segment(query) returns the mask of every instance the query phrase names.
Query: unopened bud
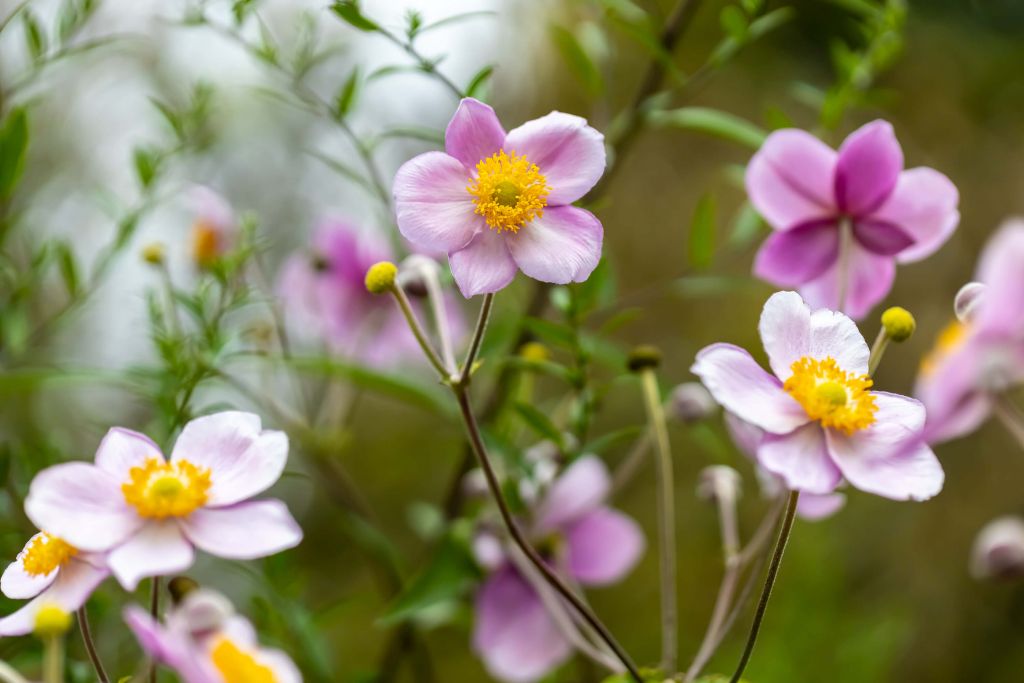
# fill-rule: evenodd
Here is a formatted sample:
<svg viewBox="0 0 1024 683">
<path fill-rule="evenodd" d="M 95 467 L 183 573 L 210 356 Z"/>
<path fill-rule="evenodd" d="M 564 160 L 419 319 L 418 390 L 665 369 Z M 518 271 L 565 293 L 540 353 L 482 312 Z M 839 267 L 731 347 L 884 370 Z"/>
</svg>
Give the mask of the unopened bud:
<svg viewBox="0 0 1024 683">
<path fill-rule="evenodd" d="M 409 296 L 423 299 L 429 295 L 428 278 L 437 281 L 439 268 L 434 260 L 426 256 L 414 253 L 402 262 L 398 272 L 398 281 Z"/>
<path fill-rule="evenodd" d="M 368 291 L 374 294 L 381 294 L 389 291 L 393 288 L 397 274 L 397 268 L 394 263 L 383 261 L 375 264 L 368 269 L 365 278 L 365 285 Z"/>
<path fill-rule="evenodd" d="M 899 342 L 905 341 L 911 337 L 916 328 L 916 322 L 913 315 L 908 311 L 901 307 L 892 307 L 883 312 L 881 318 L 881 322 L 886 334 L 892 341 Z"/>
<path fill-rule="evenodd" d="M 141 255 L 144 261 L 152 265 L 161 265 L 165 262 L 166 256 L 166 248 L 164 244 L 159 242 L 153 242 L 144 246 L 141 252 Z"/>
<path fill-rule="evenodd" d="M 172 600 L 176 605 L 182 603 L 187 596 L 200 588 L 200 584 L 191 578 L 183 576 L 179 576 L 171 579 L 168 584 L 168 592 L 170 593 Z"/>
<path fill-rule="evenodd" d="M 1003 580 L 1024 578 L 1024 522 L 1021 518 L 1008 516 L 996 519 L 985 526 L 976 538 L 972 551 L 970 566 L 972 575 L 978 579 L 998 579 Z"/>
<path fill-rule="evenodd" d="M 669 401 L 669 414 L 682 422 L 689 423 L 701 421 L 717 413 L 718 405 L 705 387 L 700 382 L 688 382 L 677 386 L 672 392 Z"/>
<path fill-rule="evenodd" d="M 234 615 L 234 607 L 228 599 L 218 592 L 203 588 L 199 588 L 186 595 L 176 614 L 180 614 L 191 633 L 198 635 L 219 631 L 228 619 Z"/>
<path fill-rule="evenodd" d="M 33 633 L 38 637 L 46 639 L 62 636 L 70 629 L 72 618 L 70 613 L 55 603 L 46 603 L 39 608 L 35 615 Z"/>
<path fill-rule="evenodd" d="M 634 348 L 630 353 L 627 362 L 628 369 L 632 372 L 639 372 L 643 370 L 657 368 L 660 364 L 662 359 L 662 355 L 659 349 L 651 345 L 642 345 Z"/>
<path fill-rule="evenodd" d="M 963 286 L 956 295 L 954 301 L 954 308 L 955 314 L 958 320 L 963 323 L 968 323 L 974 316 L 984 297 L 987 286 L 978 282 L 972 282 Z"/>
<path fill-rule="evenodd" d="M 525 360 L 533 362 L 544 362 L 550 360 L 551 356 L 551 352 L 544 344 L 534 341 L 530 341 L 519 348 L 519 356 Z"/>
<path fill-rule="evenodd" d="M 740 498 L 742 479 L 736 470 L 730 467 L 722 465 L 705 467 L 701 472 L 698 479 L 697 495 L 702 499 L 715 502 L 729 500 L 734 501 Z"/>
</svg>

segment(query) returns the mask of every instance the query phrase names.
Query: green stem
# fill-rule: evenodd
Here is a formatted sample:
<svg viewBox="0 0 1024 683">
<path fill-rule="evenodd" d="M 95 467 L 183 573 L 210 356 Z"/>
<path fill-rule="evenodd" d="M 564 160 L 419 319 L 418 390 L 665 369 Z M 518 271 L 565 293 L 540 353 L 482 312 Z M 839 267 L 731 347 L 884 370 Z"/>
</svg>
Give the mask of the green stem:
<svg viewBox="0 0 1024 683">
<path fill-rule="evenodd" d="M 150 613 L 154 621 L 159 621 L 160 603 L 161 577 L 155 575 L 151 581 L 151 590 Z M 157 666 L 155 660 L 150 664 L 149 673 L 149 683 L 157 683 Z"/>
<path fill-rule="evenodd" d="M 43 677 L 44 683 L 63 683 L 64 653 L 64 641 L 62 636 L 47 636 L 44 642 Z"/>
<path fill-rule="evenodd" d="M 873 376 L 889 344 L 890 339 L 883 326 L 879 331 L 870 351 L 868 375 Z"/>
<path fill-rule="evenodd" d="M 478 355 L 483 338 L 489 319 L 493 304 L 494 297 L 494 293 L 487 293 L 484 297 L 478 319 L 464 363 L 458 380 L 458 384 L 463 387 L 468 386 L 476 359 Z"/>
<path fill-rule="evenodd" d="M 443 379 L 449 378 L 448 372 L 419 322 L 402 287 L 396 281 L 390 289 L 408 323 L 409 327 L 426 356 L 428 360 Z"/>
<path fill-rule="evenodd" d="M 82 640 L 97 678 L 100 683 L 109 683 L 109 679 L 102 664 L 92 637 L 85 604 L 77 612 L 77 617 Z"/>
<path fill-rule="evenodd" d="M 840 232 L 839 241 L 839 248 L 837 270 L 838 283 L 837 284 L 838 294 L 837 311 L 845 312 L 849 286 L 850 266 L 849 262 L 853 239 L 852 225 L 849 219 L 841 219 L 839 227 Z"/>
</svg>

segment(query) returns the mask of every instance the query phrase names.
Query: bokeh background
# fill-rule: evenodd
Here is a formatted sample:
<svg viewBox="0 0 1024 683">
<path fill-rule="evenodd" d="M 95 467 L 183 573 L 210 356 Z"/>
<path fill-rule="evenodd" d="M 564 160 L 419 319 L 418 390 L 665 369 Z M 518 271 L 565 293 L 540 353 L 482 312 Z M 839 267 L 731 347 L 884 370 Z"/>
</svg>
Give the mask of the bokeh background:
<svg viewBox="0 0 1024 683">
<path fill-rule="evenodd" d="M 154 408 L 91 371 L 117 372 L 152 361 L 143 293 L 157 283 L 138 251 L 155 239 L 167 243 L 172 276 L 183 284 L 196 277 L 187 255 L 191 217 L 179 190 L 196 181 L 212 186 L 257 220 L 269 246 L 268 261 L 273 271 L 324 216 L 343 216 L 383 231 L 391 228 L 373 201 L 310 152 L 351 160 L 354 151 L 332 124 L 281 102 L 282 79 L 207 26 L 181 26 L 185 3 L 106 0 L 84 30 L 83 37 L 122 36 L 116 43 L 32 72 L 20 26 L 0 35 L 0 93 L 32 75 L 15 97 L 31 111 L 31 141 L 22 188 L 4 212 L 17 215 L 17 255 L 47 240 L 64 239 L 83 262 L 90 262 L 111 238 L 110 206 L 131 206 L 138 192 L 131 150 L 166 139 L 169 131 L 149 100 L 184 102 L 197 80 L 212 87 L 208 140 L 175 164 L 156 204 L 95 295 L 29 348 L 0 356 L 0 437 L 7 495 L 0 527 L 0 549 L 11 559 L 28 536 L 17 506 L 37 461 L 88 457 L 111 424 L 145 429 Z M 952 315 L 952 296 L 971 275 L 985 239 L 1005 217 L 1024 212 L 1024 5 L 1013 0 L 911 0 L 903 29 L 902 51 L 865 98 L 849 107 L 831 129 L 821 126 L 817 96 L 836 83 L 836 46 L 865 47 L 860 1 L 791 0 L 792 18 L 671 101 L 728 111 L 767 129 L 787 123 L 818 130 L 832 145 L 860 124 L 880 116 L 893 121 L 909 165 L 930 165 L 949 175 L 961 191 L 962 226 L 936 257 L 900 269 L 894 291 L 862 327 L 870 340 L 884 305 L 903 305 L 917 315 L 918 333 L 909 343 L 891 348 L 876 378 L 884 389 L 910 394 L 920 359 Z M 968 576 L 968 555 L 976 532 L 995 515 L 1024 512 L 1024 453 L 996 423 L 938 450 L 948 475 L 944 493 L 926 504 L 896 503 L 853 492 L 844 511 L 820 524 L 799 521 L 748 677 L 756 683 L 1024 681 L 1024 587 L 1020 584 L 982 584 Z M 749 148 L 689 130 L 661 128 L 641 132 L 595 210 L 606 226 L 605 249 L 618 295 L 594 315 L 594 327 L 627 310 L 628 322 L 607 335 L 620 349 L 651 342 L 664 350 L 664 387 L 685 381 L 696 349 L 721 339 L 759 350 L 755 321 L 771 288 L 748 277 L 757 239 L 737 239 L 734 226 L 744 202 L 736 171 L 753 153 Z M 612 21 L 614 3 L 585 0 L 363 0 L 363 12 L 386 26 L 400 26 L 409 7 L 434 20 L 469 9 L 494 11 L 423 37 L 424 53 L 447 56 L 439 68 L 463 84 L 488 63 L 497 64 L 486 94 L 507 125 L 557 109 L 586 116 L 602 129 L 632 100 L 651 56 Z M 320 663 L 307 680 L 372 681 L 394 627 L 379 622 L 389 602 L 331 494 L 299 459 L 275 491 L 288 500 L 307 532 L 305 544 L 284 556 L 245 566 L 204 560 L 195 575 L 232 595 L 285 648 L 306 647 Z M 464 452 L 459 422 L 367 391 L 356 408 L 338 454 L 411 577 L 430 555 L 428 521 Z M 716 420 L 698 427 L 672 426 L 678 477 L 682 657 L 697 649 L 722 571 L 714 509 L 694 496 L 697 473 L 706 465 L 729 460 L 745 474 L 742 526 L 749 535 L 766 509 L 748 465 L 728 447 Z M 271 0 L 255 4 L 268 31 L 287 49 L 312 30 L 338 50 L 309 77 L 313 86 L 332 93 L 357 66 L 363 75 L 404 60 L 401 51 L 372 34 L 358 32 L 330 15 L 322 1 Z M 359 134 L 412 125 L 440 131 L 456 100 L 422 73 L 406 73 L 367 83 L 350 118 Z M 592 592 L 593 605 L 639 661 L 653 661 L 658 651 L 657 555 L 650 551 L 633 575 L 613 588 Z M 462 603 L 423 628 L 437 681 L 485 680 L 485 674 L 469 648 L 470 609 Z M 674 54 L 684 73 L 697 69 L 722 39 L 723 0 L 704 0 Z M 103 655 L 130 674 L 138 649 L 117 622 L 123 596 L 110 584 L 93 603 Z M 597 435 L 644 422 L 638 385 L 626 378 L 613 382 L 591 429 Z M 648 468 L 615 501 L 640 521 L 654 541 L 653 476 Z M 603 76 L 600 87 L 584 81 L 560 51 L 552 25 L 573 34 Z M 693 257 L 694 212 L 701 201 L 714 203 L 715 249 L 710 259 Z M 431 142 L 394 139 L 377 149 L 385 177 Z M 498 299 L 497 329 L 513 320 L 533 296 L 530 283 L 519 281 Z M 0 656 L 30 668 L 38 652 L 26 639 L 0 641 Z M 46 281 L 29 314 L 42 317 L 64 296 L 59 281 Z M 215 385 L 200 392 L 199 405 L 253 405 Z M 713 662 L 712 670 L 731 671 L 740 643 L 736 633 Z M 659 0 L 634 4 L 660 25 L 675 3 Z M 542 409 L 558 403 L 558 387 L 541 381 L 535 398 Z M 59 368 L 67 377 L 24 382 L 26 368 Z M 596 680 L 597 673 L 575 664 L 561 671 L 557 680 Z M 31 4 L 44 24 L 54 21 L 60 3 L 40 0 Z M 229 23 L 228 4 L 208 3 L 211 13 Z M 628 443 L 604 453 L 611 464 L 624 458 Z M 0 0 L 0 18 L 14 9 L 13 0 Z"/>
</svg>

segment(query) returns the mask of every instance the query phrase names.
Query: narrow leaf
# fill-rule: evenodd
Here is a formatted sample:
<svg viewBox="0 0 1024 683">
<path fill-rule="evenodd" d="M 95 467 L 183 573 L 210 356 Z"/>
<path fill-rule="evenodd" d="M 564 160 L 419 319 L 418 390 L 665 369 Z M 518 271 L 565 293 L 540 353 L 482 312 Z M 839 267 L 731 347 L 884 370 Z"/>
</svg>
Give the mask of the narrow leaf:
<svg viewBox="0 0 1024 683">
<path fill-rule="evenodd" d="M 651 112 L 650 119 L 654 125 L 684 129 L 711 135 L 754 149 L 759 149 L 767 136 L 766 132 L 758 126 L 744 119 L 716 109 L 701 107 L 686 107 L 673 110 Z"/>
<path fill-rule="evenodd" d="M 380 620 L 381 625 L 391 625 L 412 619 L 440 603 L 456 599 L 466 592 L 479 578 L 479 572 L 465 544 L 449 534 L 440 545 L 428 564 L 405 588 Z"/>
<path fill-rule="evenodd" d="M 716 203 L 713 195 L 705 194 L 698 202 L 694 213 L 689 240 L 689 262 L 694 268 L 703 269 L 710 266 L 714 257 L 716 226 Z"/>
<path fill-rule="evenodd" d="M 603 78 L 601 72 L 590 57 L 582 47 L 571 31 L 553 24 L 550 29 L 553 40 L 562 57 L 574 75 L 590 95 L 595 96 L 600 95 L 604 88 Z"/>
<path fill-rule="evenodd" d="M 336 98 L 334 110 L 334 116 L 339 120 L 345 118 L 354 106 L 357 96 L 360 84 L 360 70 L 356 67 L 346 80 Z"/>
<path fill-rule="evenodd" d="M 0 198 L 6 198 L 11 196 L 22 174 L 29 139 L 28 120 L 25 109 L 20 108 L 11 112 L 0 130 Z"/>
<path fill-rule="evenodd" d="M 520 402 L 514 406 L 518 414 L 531 429 L 539 436 L 556 444 L 560 450 L 564 450 L 564 436 L 562 432 L 547 415 L 532 405 Z"/>
<path fill-rule="evenodd" d="M 359 30 L 366 32 L 375 32 L 380 30 L 380 26 L 362 14 L 357 3 L 351 0 L 339 0 L 332 5 L 331 9 L 335 14 L 350 25 Z"/>
<path fill-rule="evenodd" d="M 466 87 L 465 91 L 466 97 L 477 97 L 480 92 L 484 89 L 486 83 L 494 71 L 494 65 L 487 65 L 478 72 L 474 76 Z"/>
</svg>

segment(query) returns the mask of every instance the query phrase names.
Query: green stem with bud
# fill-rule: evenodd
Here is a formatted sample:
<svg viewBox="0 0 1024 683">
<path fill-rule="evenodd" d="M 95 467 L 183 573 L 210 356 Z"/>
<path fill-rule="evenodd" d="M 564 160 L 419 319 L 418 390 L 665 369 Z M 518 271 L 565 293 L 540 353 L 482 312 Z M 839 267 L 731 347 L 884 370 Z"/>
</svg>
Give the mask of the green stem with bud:
<svg viewBox="0 0 1024 683">
<path fill-rule="evenodd" d="M 449 373 L 440 357 L 434 349 L 430 341 L 415 315 L 407 296 L 397 280 L 389 289 L 397 302 L 414 336 L 431 364 L 443 378 L 447 378 Z"/>
<path fill-rule="evenodd" d="M 879 365 L 883 356 L 889 345 L 890 339 L 885 328 L 882 326 L 871 348 L 868 367 L 868 375 L 873 376 Z"/>
<path fill-rule="evenodd" d="M 63 683 L 64 655 L 64 641 L 63 636 L 55 635 L 50 635 L 44 638 L 43 671 L 43 679 L 44 683 Z"/>
</svg>

